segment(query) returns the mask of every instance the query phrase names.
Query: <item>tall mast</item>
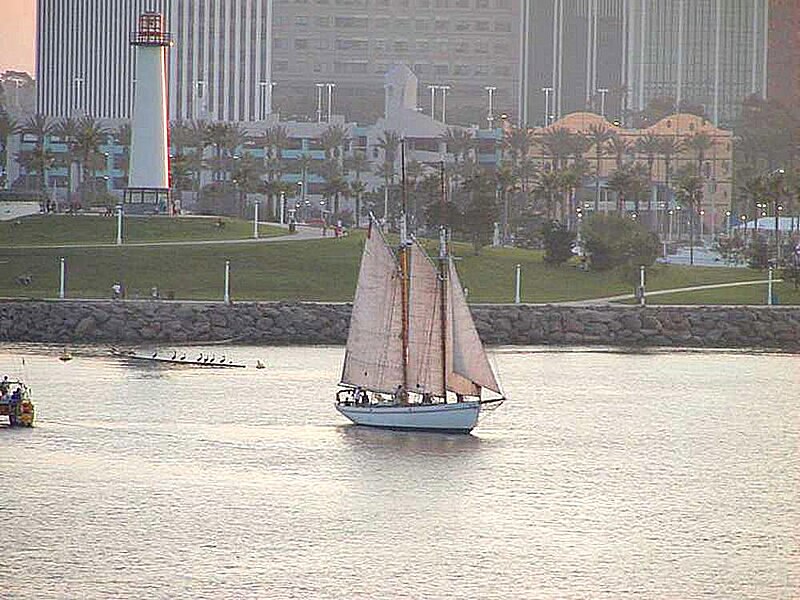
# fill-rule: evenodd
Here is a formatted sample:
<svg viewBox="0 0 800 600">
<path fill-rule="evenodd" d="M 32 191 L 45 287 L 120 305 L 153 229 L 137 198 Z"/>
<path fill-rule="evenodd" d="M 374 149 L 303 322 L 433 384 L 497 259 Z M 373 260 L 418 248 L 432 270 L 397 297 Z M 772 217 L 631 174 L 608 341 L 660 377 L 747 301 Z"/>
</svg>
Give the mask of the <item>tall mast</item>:
<svg viewBox="0 0 800 600">
<path fill-rule="evenodd" d="M 446 401 L 447 395 L 447 377 L 448 373 L 447 354 L 447 305 L 448 300 L 447 293 L 448 289 L 447 280 L 448 257 L 447 242 L 447 233 L 446 229 L 442 224 L 439 231 L 440 236 L 439 263 L 439 285 L 441 286 L 440 303 L 441 350 L 443 375 L 443 396 Z"/>
<path fill-rule="evenodd" d="M 405 139 L 401 138 L 401 171 L 402 193 L 402 206 L 400 224 L 400 242 L 399 253 L 401 276 L 402 318 L 402 336 L 403 386 L 407 391 L 408 385 L 409 339 L 409 291 L 410 287 L 409 264 L 409 246 L 407 236 L 407 224 L 406 220 L 407 196 L 405 152 Z"/>
</svg>

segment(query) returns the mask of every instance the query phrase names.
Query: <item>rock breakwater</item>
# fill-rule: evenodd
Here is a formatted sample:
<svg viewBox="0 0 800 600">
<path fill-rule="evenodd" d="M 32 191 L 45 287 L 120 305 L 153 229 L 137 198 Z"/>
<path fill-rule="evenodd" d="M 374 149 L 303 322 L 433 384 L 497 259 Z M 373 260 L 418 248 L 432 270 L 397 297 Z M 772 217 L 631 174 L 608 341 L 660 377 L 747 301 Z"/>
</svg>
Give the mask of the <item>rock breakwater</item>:
<svg viewBox="0 0 800 600">
<path fill-rule="evenodd" d="M 265 303 L 245 302 L 232 304 L 187 302 L 79 301 L 5 301 L 0 304 L 0 341 L 58 343 L 163 344 L 221 341 L 260 344 L 343 344 L 346 340 L 351 308 L 349 304 L 319 303 Z M 662 306 L 475 305 L 472 310 L 478 330 L 485 343 L 492 345 L 536 345 L 540 344 L 752 348 L 800 350 L 800 307 Z"/>
</svg>

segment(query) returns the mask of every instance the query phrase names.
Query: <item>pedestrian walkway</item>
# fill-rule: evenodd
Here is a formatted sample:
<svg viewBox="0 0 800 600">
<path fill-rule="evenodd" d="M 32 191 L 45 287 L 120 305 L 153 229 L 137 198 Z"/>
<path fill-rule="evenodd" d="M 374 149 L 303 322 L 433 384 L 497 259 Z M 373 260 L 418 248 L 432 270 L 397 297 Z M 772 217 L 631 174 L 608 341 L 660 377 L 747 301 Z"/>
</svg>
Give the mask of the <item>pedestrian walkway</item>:
<svg viewBox="0 0 800 600">
<path fill-rule="evenodd" d="M 714 284 L 710 284 L 646 292 L 645 298 L 676 293 L 700 291 L 714 289 L 756 285 L 767 285 L 769 280 L 753 280 L 748 281 Z M 564 302 L 558 304 L 576 306 L 599 305 L 604 305 L 617 302 L 636 299 L 636 295 L 634 293 L 621 295 L 577 301 Z M 773 283 L 778 283 L 783 281 L 783 279 L 773 279 Z"/>
</svg>

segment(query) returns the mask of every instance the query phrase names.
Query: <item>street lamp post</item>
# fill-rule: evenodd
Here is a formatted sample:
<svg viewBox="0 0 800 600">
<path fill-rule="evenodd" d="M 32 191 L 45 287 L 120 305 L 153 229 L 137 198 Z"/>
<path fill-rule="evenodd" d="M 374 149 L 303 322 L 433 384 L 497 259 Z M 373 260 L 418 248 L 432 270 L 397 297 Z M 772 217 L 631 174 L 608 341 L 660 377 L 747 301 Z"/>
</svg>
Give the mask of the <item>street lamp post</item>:
<svg viewBox="0 0 800 600">
<path fill-rule="evenodd" d="M 329 82 L 325 84 L 327 88 L 328 101 L 327 112 L 327 121 L 330 125 L 332 118 L 332 98 L 333 88 L 336 87 L 336 83 Z"/>
<path fill-rule="evenodd" d="M 280 206 L 279 210 L 280 222 L 281 225 L 285 224 L 285 211 L 286 203 L 285 192 L 281 191 L 280 194 Z"/>
<path fill-rule="evenodd" d="M 442 124 L 446 123 L 446 99 L 447 93 L 452 87 L 448 85 L 443 85 L 439 87 L 442 91 Z"/>
<path fill-rule="evenodd" d="M 122 245 L 123 241 L 123 204 L 117 204 L 117 226 L 116 245 Z"/>
<path fill-rule="evenodd" d="M 59 299 L 65 299 L 65 258 L 60 256 L 60 278 L 59 295 Z"/>
<path fill-rule="evenodd" d="M 271 114 L 272 94 L 272 83 L 268 81 L 263 81 L 258 83 L 260 92 L 259 113 L 259 120 L 266 120 L 267 115 Z"/>
<path fill-rule="evenodd" d="M 540 90 L 545 93 L 545 120 L 544 124 L 546 128 L 550 123 L 550 97 L 553 91 L 553 87 L 544 87 Z"/>
<path fill-rule="evenodd" d="M 669 209 L 668 212 L 669 227 L 668 234 L 668 241 L 672 242 L 673 236 L 673 214 L 675 212 L 671 209 Z"/>
<path fill-rule="evenodd" d="M 257 240 L 259 236 L 258 223 L 259 202 L 257 200 L 254 204 L 254 225 L 253 238 Z"/>
<path fill-rule="evenodd" d="M 601 106 L 600 113 L 603 118 L 605 118 L 605 112 L 606 94 L 610 91 L 606 88 L 598 88 L 597 91 L 601 96 Z"/>
<path fill-rule="evenodd" d="M 318 99 L 317 108 L 317 122 L 322 123 L 322 97 L 323 89 L 326 85 L 323 83 L 316 83 L 317 91 L 317 101 Z"/>
<path fill-rule="evenodd" d="M 726 221 L 726 232 L 728 236 L 729 238 L 731 234 L 731 214 L 732 214 L 730 210 L 725 211 Z"/>
<path fill-rule="evenodd" d="M 230 304 L 230 260 L 225 260 L 225 266 L 224 289 L 224 293 L 223 300 L 225 304 Z"/>
<path fill-rule="evenodd" d="M 193 116 L 196 121 L 202 116 L 204 116 L 205 110 L 200 106 L 205 103 L 205 81 L 201 80 L 195 80 L 195 95 L 193 107 Z"/>
<path fill-rule="evenodd" d="M 488 94 L 488 111 L 487 118 L 489 130 L 493 128 L 493 123 L 494 119 L 493 112 L 493 97 L 496 90 L 496 86 L 485 86 L 484 88 Z"/>
<path fill-rule="evenodd" d="M 699 212 L 700 237 L 701 241 L 703 240 L 704 230 L 704 225 L 703 221 L 704 219 L 705 211 L 701 209 Z"/>
</svg>

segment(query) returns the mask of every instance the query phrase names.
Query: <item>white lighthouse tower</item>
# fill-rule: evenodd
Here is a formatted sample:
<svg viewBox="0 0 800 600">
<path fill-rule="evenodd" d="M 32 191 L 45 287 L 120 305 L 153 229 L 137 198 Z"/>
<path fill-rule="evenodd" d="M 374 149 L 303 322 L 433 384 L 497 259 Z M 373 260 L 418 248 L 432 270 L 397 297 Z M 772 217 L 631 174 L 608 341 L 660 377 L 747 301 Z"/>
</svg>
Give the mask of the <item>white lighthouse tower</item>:
<svg viewBox="0 0 800 600">
<path fill-rule="evenodd" d="M 136 79 L 133 112 L 128 186 L 125 192 L 125 203 L 150 205 L 145 210 L 155 208 L 162 211 L 171 209 L 169 182 L 168 147 L 168 107 L 166 69 L 166 50 L 171 44 L 170 35 L 164 31 L 164 20 L 161 14 L 148 12 L 140 15 L 138 31 L 134 32 L 131 44 L 136 47 Z"/>
</svg>

